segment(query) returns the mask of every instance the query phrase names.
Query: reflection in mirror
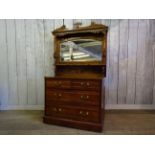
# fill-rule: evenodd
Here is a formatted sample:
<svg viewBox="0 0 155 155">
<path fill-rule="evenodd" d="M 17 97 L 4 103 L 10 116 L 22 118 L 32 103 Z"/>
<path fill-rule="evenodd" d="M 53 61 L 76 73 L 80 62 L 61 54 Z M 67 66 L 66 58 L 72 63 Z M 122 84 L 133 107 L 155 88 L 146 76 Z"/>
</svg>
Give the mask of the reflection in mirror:
<svg viewBox="0 0 155 155">
<path fill-rule="evenodd" d="M 77 39 L 78 38 L 74 39 L 66 40 L 60 44 L 60 53 L 61 61 L 93 61 L 101 61 L 102 59 L 102 42 L 97 40 L 91 39 Z"/>
</svg>

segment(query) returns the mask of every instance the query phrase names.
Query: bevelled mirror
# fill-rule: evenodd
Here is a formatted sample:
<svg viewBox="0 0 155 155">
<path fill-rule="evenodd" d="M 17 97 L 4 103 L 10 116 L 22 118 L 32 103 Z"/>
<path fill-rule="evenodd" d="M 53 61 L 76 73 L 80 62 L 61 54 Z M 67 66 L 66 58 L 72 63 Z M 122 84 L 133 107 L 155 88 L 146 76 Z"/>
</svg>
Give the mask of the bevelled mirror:
<svg viewBox="0 0 155 155">
<path fill-rule="evenodd" d="M 102 41 L 94 39 L 89 39 L 73 38 L 69 38 L 71 39 L 67 39 L 62 42 L 61 41 L 60 48 L 60 61 L 63 62 L 68 62 L 75 61 L 79 62 L 96 61 L 101 61 L 102 59 Z"/>
<path fill-rule="evenodd" d="M 55 37 L 55 51 L 54 55 L 55 59 L 55 65 L 106 65 L 106 50 L 107 36 L 107 32 L 108 28 L 101 24 L 97 24 L 93 23 L 89 26 L 85 27 L 80 27 L 70 30 L 69 30 L 64 26 L 52 32 Z"/>
</svg>

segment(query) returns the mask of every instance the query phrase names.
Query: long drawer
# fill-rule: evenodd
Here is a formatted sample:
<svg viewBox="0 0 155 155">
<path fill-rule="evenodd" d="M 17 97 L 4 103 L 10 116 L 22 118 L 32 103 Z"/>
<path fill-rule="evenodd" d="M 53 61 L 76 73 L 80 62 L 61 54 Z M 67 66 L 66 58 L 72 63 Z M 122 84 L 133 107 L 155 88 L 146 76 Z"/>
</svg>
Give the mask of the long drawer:
<svg viewBox="0 0 155 155">
<path fill-rule="evenodd" d="M 67 89 L 74 89 L 87 90 L 85 89 L 90 90 L 98 90 L 98 92 L 101 88 L 101 80 L 97 80 L 83 79 L 69 79 L 53 78 L 46 78 L 46 88 L 53 88 L 58 89 L 56 88 Z"/>
<path fill-rule="evenodd" d="M 71 107 L 55 106 L 57 105 L 53 106 L 50 105 L 46 106 L 45 111 L 45 115 L 47 116 L 51 116 L 56 117 L 69 119 L 74 120 L 76 120 L 90 122 L 100 122 L 100 113 L 98 108 L 91 110 L 80 108 Z"/>
<path fill-rule="evenodd" d="M 101 96 L 100 98 L 100 92 L 92 91 L 64 91 L 57 89 L 59 90 L 46 90 L 46 103 L 59 103 L 59 102 L 63 104 L 68 104 L 68 103 L 73 105 L 77 103 L 84 105 L 99 105 L 100 103 Z"/>
</svg>

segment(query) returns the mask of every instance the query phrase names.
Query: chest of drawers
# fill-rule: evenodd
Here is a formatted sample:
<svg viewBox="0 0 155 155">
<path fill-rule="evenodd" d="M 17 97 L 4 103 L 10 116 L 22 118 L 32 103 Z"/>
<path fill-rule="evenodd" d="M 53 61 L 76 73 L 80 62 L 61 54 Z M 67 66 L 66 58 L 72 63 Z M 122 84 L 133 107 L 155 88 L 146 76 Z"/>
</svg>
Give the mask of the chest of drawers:
<svg viewBox="0 0 155 155">
<path fill-rule="evenodd" d="M 77 78 L 79 79 L 73 78 L 53 77 L 46 77 L 45 80 L 45 109 L 44 122 L 54 124 L 61 125 L 83 129 L 95 131 L 101 131 L 102 129 L 103 120 L 104 98 L 104 91 L 103 80 L 98 78 L 88 79 L 90 78 Z"/>
<path fill-rule="evenodd" d="M 106 76 L 106 66 L 107 44 L 107 37 L 108 27 L 104 25 L 92 22 L 89 26 L 75 26 L 73 29 L 69 29 L 64 25 L 56 29 L 52 32 L 54 39 L 54 51 L 53 51 L 54 63 L 51 67 L 51 71 L 53 68 L 55 77 L 45 77 L 45 111 L 43 120 L 46 123 L 67 126 L 82 129 L 94 131 L 102 131 L 102 127 L 104 119 L 103 117 L 104 113 L 104 83 L 103 78 L 107 77 Z"/>
</svg>

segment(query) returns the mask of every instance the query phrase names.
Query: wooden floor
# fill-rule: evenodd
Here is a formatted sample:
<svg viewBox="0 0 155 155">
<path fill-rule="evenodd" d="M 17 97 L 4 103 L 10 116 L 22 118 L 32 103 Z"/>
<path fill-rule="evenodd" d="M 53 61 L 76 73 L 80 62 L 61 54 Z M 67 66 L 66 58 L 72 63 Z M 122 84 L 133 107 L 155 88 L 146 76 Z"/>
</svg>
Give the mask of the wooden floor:
<svg viewBox="0 0 155 155">
<path fill-rule="evenodd" d="M 0 134 L 3 135 L 34 135 L 50 135 L 67 135 L 65 134 L 70 135 L 70 134 L 75 135 L 86 135 L 102 134 L 100 135 L 109 134 L 107 135 L 116 134 L 124 134 L 128 135 L 135 134 L 155 134 L 155 111 L 106 111 L 104 125 L 104 129 L 102 133 L 99 133 L 86 131 L 70 128 L 53 125 L 44 124 L 42 121 L 43 113 L 43 111 L 1 111 L 0 114 Z"/>
</svg>

